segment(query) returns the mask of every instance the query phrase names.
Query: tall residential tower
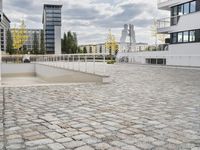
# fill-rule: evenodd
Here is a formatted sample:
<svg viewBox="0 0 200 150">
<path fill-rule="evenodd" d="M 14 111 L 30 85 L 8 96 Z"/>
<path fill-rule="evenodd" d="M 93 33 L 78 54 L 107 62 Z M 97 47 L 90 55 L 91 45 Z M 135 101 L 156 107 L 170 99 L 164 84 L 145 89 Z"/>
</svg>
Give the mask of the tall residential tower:
<svg viewBox="0 0 200 150">
<path fill-rule="evenodd" d="M 43 25 L 45 41 L 46 53 L 49 54 L 61 54 L 61 27 L 62 23 L 61 18 L 61 11 L 62 5 L 58 5 L 46 4 L 44 5 L 43 16 Z"/>
</svg>

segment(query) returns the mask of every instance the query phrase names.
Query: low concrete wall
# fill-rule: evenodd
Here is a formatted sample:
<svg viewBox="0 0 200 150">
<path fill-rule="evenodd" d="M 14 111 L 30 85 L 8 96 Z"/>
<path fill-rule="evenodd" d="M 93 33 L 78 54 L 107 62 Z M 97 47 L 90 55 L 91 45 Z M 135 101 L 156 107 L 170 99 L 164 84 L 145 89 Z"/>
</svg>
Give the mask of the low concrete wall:
<svg viewBox="0 0 200 150">
<path fill-rule="evenodd" d="M 25 77 L 30 76 L 34 77 L 35 76 L 40 78 L 45 81 L 49 83 L 74 83 L 93 82 L 108 82 L 104 79 L 108 78 L 102 76 L 86 73 L 61 68 L 50 66 L 39 64 L 32 63 L 28 64 L 2 64 L 2 77 Z"/>
<path fill-rule="evenodd" d="M 69 70 L 61 68 L 55 67 L 44 65 L 37 64 L 35 68 L 36 76 L 37 76 L 46 81 L 51 83 L 58 82 L 76 83 L 85 82 L 103 82 L 103 77 L 101 76 L 85 73 L 80 72 L 76 71 Z"/>
<path fill-rule="evenodd" d="M 2 71 L 1 69 L 2 73 L 1 71 L 2 75 L 2 77 L 10 77 L 14 76 L 12 77 L 23 76 L 35 76 L 35 64 L 3 64 L 1 65 Z"/>
</svg>

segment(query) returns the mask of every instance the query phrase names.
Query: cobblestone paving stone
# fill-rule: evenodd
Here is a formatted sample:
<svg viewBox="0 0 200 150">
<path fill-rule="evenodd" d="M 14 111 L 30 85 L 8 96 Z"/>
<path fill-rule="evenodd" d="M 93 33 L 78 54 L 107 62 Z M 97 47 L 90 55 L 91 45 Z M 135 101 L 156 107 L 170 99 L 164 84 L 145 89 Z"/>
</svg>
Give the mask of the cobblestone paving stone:
<svg viewBox="0 0 200 150">
<path fill-rule="evenodd" d="M 55 86 L 27 87 L 15 87 L 5 88 L 5 111 L 3 111 L 3 104 L 2 87 L 0 90 L 0 149 L 15 150 L 13 149 L 22 150 L 66 150 L 70 149 L 81 150 L 143 150 L 148 149 L 157 150 L 168 149 L 173 150 L 177 149 L 190 150 L 200 150 L 200 70 L 193 70 L 159 67 L 132 65 L 122 64 L 120 65 L 113 65 L 109 66 L 108 71 L 110 74 L 113 82 L 109 84 L 82 84 Z"/>
</svg>

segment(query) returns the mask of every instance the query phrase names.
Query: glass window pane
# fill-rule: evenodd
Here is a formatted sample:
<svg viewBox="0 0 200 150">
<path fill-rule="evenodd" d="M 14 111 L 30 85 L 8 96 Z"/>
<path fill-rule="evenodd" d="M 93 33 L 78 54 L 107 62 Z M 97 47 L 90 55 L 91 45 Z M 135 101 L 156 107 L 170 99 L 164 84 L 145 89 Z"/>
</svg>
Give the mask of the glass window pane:
<svg viewBox="0 0 200 150">
<path fill-rule="evenodd" d="M 187 31 L 183 33 L 183 42 L 188 42 L 189 38 L 189 34 L 188 31 Z"/>
<path fill-rule="evenodd" d="M 184 4 L 184 14 L 188 14 L 189 12 L 189 3 L 185 3 L 187 4 Z"/>
<path fill-rule="evenodd" d="M 190 31 L 190 42 L 194 42 L 195 40 L 195 31 Z"/>
<path fill-rule="evenodd" d="M 183 5 L 179 5 L 178 8 L 178 15 L 183 15 Z"/>
<path fill-rule="evenodd" d="M 171 11 L 172 15 L 173 16 L 177 16 L 177 6 L 176 6 L 172 8 L 172 13 Z"/>
<path fill-rule="evenodd" d="M 200 30 L 196 30 L 195 32 L 195 36 L 196 42 L 200 42 Z"/>
<path fill-rule="evenodd" d="M 179 43 L 183 42 L 183 34 L 184 33 L 180 32 L 178 34 L 178 41 Z"/>
<path fill-rule="evenodd" d="M 190 3 L 190 12 L 195 12 L 196 10 L 196 1 L 194 1 Z"/>
<path fill-rule="evenodd" d="M 177 43 L 177 33 L 172 33 L 172 43 Z"/>
</svg>

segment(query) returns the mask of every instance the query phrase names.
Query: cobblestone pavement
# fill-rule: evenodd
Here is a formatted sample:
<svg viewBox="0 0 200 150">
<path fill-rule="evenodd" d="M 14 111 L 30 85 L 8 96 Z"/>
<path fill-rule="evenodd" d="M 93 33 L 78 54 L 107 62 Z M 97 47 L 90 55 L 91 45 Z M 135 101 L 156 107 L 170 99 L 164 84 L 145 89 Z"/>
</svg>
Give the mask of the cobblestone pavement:
<svg viewBox="0 0 200 150">
<path fill-rule="evenodd" d="M 111 75 L 113 82 L 109 84 L 82 84 L 72 85 L 52 86 L 9 88 L 0 88 L 0 118 L 2 123 L 0 125 L 0 149 L 37 150 L 63 150 L 67 149 L 84 150 L 91 150 L 95 149 L 104 150 L 127 150 L 150 149 L 157 150 L 168 149 L 172 150 L 179 149 L 185 149 L 200 150 L 200 70 L 190 70 L 160 67 L 156 67 L 120 64 L 122 65 L 111 65 L 108 70 Z"/>
</svg>

